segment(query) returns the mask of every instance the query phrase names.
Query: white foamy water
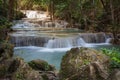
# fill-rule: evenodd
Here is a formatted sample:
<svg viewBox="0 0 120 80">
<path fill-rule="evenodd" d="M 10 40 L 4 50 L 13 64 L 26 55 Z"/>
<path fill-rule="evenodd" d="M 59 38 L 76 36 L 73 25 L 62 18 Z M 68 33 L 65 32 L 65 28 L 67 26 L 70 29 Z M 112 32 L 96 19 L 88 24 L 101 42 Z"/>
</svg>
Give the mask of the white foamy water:
<svg viewBox="0 0 120 80">
<path fill-rule="evenodd" d="M 40 19 L 48 18 L 48 15 L 47 17 L 46 12 L 38 11 L 26 10 L 22 10 L 23 13 L 26 14 L 27 19 L 28 18 L 42 18 Z"/>
</svg>

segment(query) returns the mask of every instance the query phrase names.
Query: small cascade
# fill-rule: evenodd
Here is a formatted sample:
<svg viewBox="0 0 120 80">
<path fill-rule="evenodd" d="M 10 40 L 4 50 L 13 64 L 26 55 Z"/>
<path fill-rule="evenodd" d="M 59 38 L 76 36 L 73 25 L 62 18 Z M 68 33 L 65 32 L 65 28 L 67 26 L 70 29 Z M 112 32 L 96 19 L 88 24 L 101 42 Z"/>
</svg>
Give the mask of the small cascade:
<svg viewBox="0 0 120 80">
<path fill-rule="evenodd" d="M 38 31 L 42 29 L 40 28 L 45 28 L 43 29 L 48 28 L 66 28 L 67 24 L 68 23 L 63 21 L 63 23 L 61 20 L 61 23 L 59 23 L 60 21 L 59 22 L 55 21 L 54 22 L 50 21 L 38 21 L 36 22 L 32 21 L 28 21 L 20 20 L 17 22 L 17 21 L 13 23 L 17 23 L 12 27 L 13 30 L 27 30 L 27 31 L 31 30 Z"/>
<path fill-rule="evenodd" d="M 113 38 L 107 38 L 105 43 L 110 43 L 112 39 Z"/>
<path fill-rule="evenodd" d="M 48 27 L 61 28 L 67 28 L 65 27 L 69 24 L 65 21 L 60 20 L 58 21 L 52 21 L 54 22 L 50 21 L 46 22 L 48 21 L 45 22 L 44 20 L 44 24 L 43 22 L 41 26 Z"/>
<path fill-rule="evenodd" d="M 82 46 L 86 43 L 85 42 L 82 38 L 74 37 L 68 37 L 70 38 L 66 38 L 54 39 L 50 39 L 46 45 L 47 48 L 66 48 L 78 46 Z"/>
<path fill-rule="evenodd" d="M 29 21 L 21 22 L 18 21 L 17 24 L 16 24 L 11 28 L 14 30 L 35 30 L 39 27 L 42 27 L 40 25 L 28 22 Z"/>
<path fill-rule="evenodd" d="M 55 40 L 52 39 L 50 40 L 49 40 L 47 45 L 45 46 L 48 48 L 62 48 L 71 47 L 71 45 L 67 39 L 53 39 Z"/>
<path fill-rule="evenodd" d="M 81 38 L 80 37 L 77 41 L 78 46 L 85 46 L 86 42 Z"/>
<path fill-rule="evenodd" d="M 11 43 L 18 47 L 21 46 L 37 46 L 51 48 L 68 48 L 72 47 L 85 46 L 92 44 L 107 44 L 105 43 L 109 44 L 112 38 L 108 38 L 108 36 L 106 39 L 106 35 L 103 34 L 105 33 L 88 33 L 90 34 L 86 33 L 82 33 L 78 35 L 71 37 L 67 37 L 61 38 L 63 37 L 57 37 L 57 36 L 51 39 L 51 36 L 49 36 L 49 37 L 42 34 L 41 37 L 39 34 L 35 33 L 32 31 L 26 32 L 26 31 L 24 32 L 20 32 L 17 34 L 18 33 L 14 34 L 11 34 L 10 36 L 11 40 L 10 38 Z M 34 33 L 31 33 L 32 32 Z"/>
<path fill-rule="evenodd" d="M 16 46 L 14 47 L 27 46 L 38 46 L 43 47 L 46 42 L 48 42 L 49 38 L 48 37 L 44 37 L 30 36 L 11 36 L 10 38 L 10 42 Z"/>
<path fill-rule="evenodd" d="M 106 41 L 106 37 L 105 33 L 82 33 L 78 35 L 87 43 L 104 43 Z"/>
<path fill-rule="evenodd" d="M 22 12 L 27 15 L 25 16 L 28 18 L 47 18 L 47 16 L 45 12 L 39 11 L 26 10 L 22 10 L 21 12 Z"/>
</svg>

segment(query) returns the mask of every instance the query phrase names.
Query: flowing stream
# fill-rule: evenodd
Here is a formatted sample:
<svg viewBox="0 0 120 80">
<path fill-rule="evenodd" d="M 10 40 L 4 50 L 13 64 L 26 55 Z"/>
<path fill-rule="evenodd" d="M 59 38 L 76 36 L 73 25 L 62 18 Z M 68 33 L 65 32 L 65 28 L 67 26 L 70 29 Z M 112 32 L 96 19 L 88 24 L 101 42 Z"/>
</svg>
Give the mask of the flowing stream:
<svg viewBox="0 0 120 80">
<path fill-rule="evenodd" d="M 60 68 L 60 64 L 62 57 L 66 52 L 68 50 L 69 50 L 74 47 L 88 47 L 98 49 L 103 48 L 107 48 L 118 47 L 113 45 L 112 45 L 109 43 L 112 38 L 113 38 L 111 34 L 99 33 L 84 33 L 81 31 L 77 29 L 70 29 L 66 28 L 67 22 L 61 20 L 52 22 L 48 20 L 50 18 L 46 16 L 44 12 L 27 11 L 25 16 L 29 17 L 21 20 L 15 21 L 14 20 L 15 25 L 12 27 L 14 31 L 14 32 L 9 34 L 10 36 L 10 42 L 15 45 L 14 52 L 14 56 L 19 56 L 25 59 L 26 62 L 36 59 L 42 59 L 53 65 L 58 69 Z M 25 13 L 24 10 L 23 12 Z"/>
</svg>

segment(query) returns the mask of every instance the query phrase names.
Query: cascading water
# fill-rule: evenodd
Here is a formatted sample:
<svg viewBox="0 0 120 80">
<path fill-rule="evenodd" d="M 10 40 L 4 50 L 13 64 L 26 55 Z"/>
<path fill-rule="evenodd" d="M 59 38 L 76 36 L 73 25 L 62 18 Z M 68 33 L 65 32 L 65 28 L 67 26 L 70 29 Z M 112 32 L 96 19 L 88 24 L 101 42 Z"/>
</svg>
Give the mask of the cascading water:
<svg viewBox="0 0 120 80">
<path fill-rule="evenodd" d="M 49 40 L 47 44 L 46 45 L 47 48 L 70 48 L 79 46 L 83 46 L 85 43 L 85 42 L 82 38 L 76 37 L 70 37 L 72 38 L 69 37 L 67 38 L 53 39 Z"/>
<path fill-rule="evenodd" d="M 45 43 L 48 43 L 46 42 L 50 39 L 48 37 L 44 37 L 34 36 L 12 36 L 10 41 L 12 41 L 10 42 L 16 46 L 14 47 L 27 46 L 36 46 L 43 47 Z"/>
<path fill-rule="evenodd" d="M 49 48 L 60 48 L 75 47 L 80 46 L 78 47 L 82 46 L 80 47 L 85 47 L 89 44 L 90 45 L 95 44 L 93 45 L 98 44 L 107 44 L 105 43 L 109 44 L 109 43 L 111 39 L 112 38 L 105 38 L 107 37 L 103 34 L 105 33 L 101 33 L 97 34 L 99 33 L 89 34 L 87 36 L 86 32 L 84 35 L 83 33 L 80 35 L 81 34 L 77 35 L 76 35 L 72 37 L 64 37 L 66 38 L 58 37 L 60 38 L 55 37 L 51 39 L 51 38 L 50 36 L 46 36 L 46 37 L 42 34 L 38 35 L 40 34 L 35 34 L 33 33 L 30 35 L 31 34 L 26 32 L 25 34 L 23 33 L 18 34 L 14 35 L 12 33 L 11 37 L 11 41 L 10 39 L 11 43 L 12 43 L 16 46 L 18 47 L 21 46 L 31 46 L 29 45 L 33 46 L 37 46 Z M 98 36 L 95 35 L 100 35 L 100 37 Z M 44 36 L 39 36 L 42 35 Z"/>
<path fill-rule="evenodd" d="M 28 18 L 42 18 L 43 19 L 47 17 L 48 16 L 44 13 L 46 12 L 38 11 L 26 10 L 22 10 L 23 13 L 26 14 L 27 19 Z"/>
<path fill-rule="evenodd" d="M 27 61 L 29 61 L 35 59 L 42 59 L 47 61 L 51 64 L 55 65 L 58 70 L 60 66 L 60 62 L 62 57 L 65 53 L 65 52 L 73 47 L 94 47 L 96 48 L 102 45 L 102 46 L 109 45 L 109 43 L 112 37 L 111 38 L 111 33 L 110 35 L 103 33 L 80 33 L 78 30 L 78 32 L 74 29 L 66 29 L 66 27 L 68 23 L 64 21 L 60 20 L 52 22 L 48 20 L 46 20 L 46 18 L 50 18 L 44 13 L 41 13 L 36 11 L 26 11 L 26 13 L 27 19 L 25 19 L 19 21 L 15 21 L 16 25 L 13 26 L 13 30 L 16 31 L 8 35 L 10 35 L 10 42 L 15 45 L 15 49 L 14 50 L 15 56 L 20 56 L 26 60 Z M 38 19 L 33 19 L 35 18 L 40 18 Z M 29 18 L 34 18 L 32 19 L 28 19 Z"/>
<path fill-rule="evenodd" d="M 85 40 L 86 43 L 105 43 L 105 42 L 107 38 L 106 39 L 106 34 L 104 33 L 82 33 L 84 34 L 79 34 L 80 37 L 84 39 L 82 40 Z"/>
</svg>

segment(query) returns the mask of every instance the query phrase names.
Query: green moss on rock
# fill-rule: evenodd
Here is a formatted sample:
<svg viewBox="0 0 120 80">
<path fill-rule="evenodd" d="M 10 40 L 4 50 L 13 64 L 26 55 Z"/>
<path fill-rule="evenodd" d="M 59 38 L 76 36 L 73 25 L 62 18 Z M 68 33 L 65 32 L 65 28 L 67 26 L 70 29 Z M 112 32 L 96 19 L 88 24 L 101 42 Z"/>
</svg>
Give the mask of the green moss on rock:
<svg viewBox="0 0 120 80">
<path fill-rule="evenodd" d="M 12 76 L 12 80 L 43 80 L 41 76 L 38 71 L 33 70 L 28 64 L 24 62 L 24 60 L 20 58 L 17 58 L 17 61 L 21 62 L 20 63 L 17 70 L 16 70 Z"/>
<path fill-rule="evenodd" d="M 74 48 L 72 49 L 66 53 L 66 54 L 62 59 L 61 67 L 60 72 L 60 76 L 61 80 L 67 79 L 68 80 L 93 80 L 95 79 L 91 79 L 95 77 L 96 80 L 100 80 L 98 79 L 98 76 L 99 75 L 101 76 L 99 77 L 99 78 L 101 79 L 104 80 L 103 78 L 101 78 L 100 77 L 102 76 L 103 77 L 105 77 L 99 73 L 100 71 L 107 72 L 107 71 L 106 67 L 108 67 L 109 63 L 109 58 L 103 54 L 95 50 L 87 48 Z M 105 78 L 106 78 L 107 74 L 106 72 L 106 74 Z M 92 74 L 90 73 L 94 73 L 94 75 Z M 98 71 L 98 74 L 96 74 Z M 100 66 L 101 65 L 103 66 Z M 92 75 L 94 76 L 91 76 Z"/>
<path fill-rule="evenodd" d="M 43 71 L 51 71 L 55 70 L 55 67 L 51 65 L 49 65 L 46 61 L 38 59 L 37 60 L 33 60 L 29 62 L 28 61 L 29 67 L 30 65 L 33 69 Z"/>
</svg>

